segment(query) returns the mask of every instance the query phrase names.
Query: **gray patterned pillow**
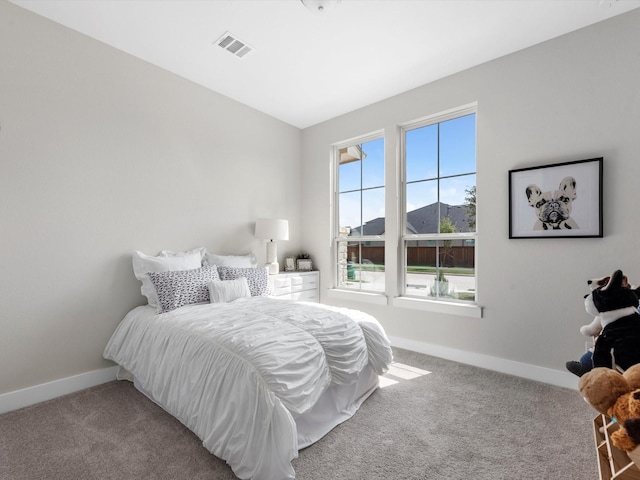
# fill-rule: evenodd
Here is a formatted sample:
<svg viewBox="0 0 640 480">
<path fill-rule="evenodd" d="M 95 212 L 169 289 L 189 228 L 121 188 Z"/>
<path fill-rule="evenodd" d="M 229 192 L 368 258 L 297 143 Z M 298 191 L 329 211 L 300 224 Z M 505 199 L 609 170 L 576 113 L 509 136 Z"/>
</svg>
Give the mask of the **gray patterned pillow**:
<svg viewBox="0 0 640 480">
<path fill-rule="evenodd" d="M 210 301 L 208 284 L 212 281 L 220 279 L 216 266 L 205 266 L 197 269 L 176 271 L 158 272 L 149 272 L 148 275 L 156 290 L 158 298 L 158 313 L 165 313 L 185 305 Z"/>
<path fill-rule="evenodd" d="M 232 280 L 243 277 L 247 279 L 251 296 L 264 296 L 269 294 L 269 277 L 267 268 L 244 268 L 221 266 L 217 268 L 221 280 Z"/>
</svg>

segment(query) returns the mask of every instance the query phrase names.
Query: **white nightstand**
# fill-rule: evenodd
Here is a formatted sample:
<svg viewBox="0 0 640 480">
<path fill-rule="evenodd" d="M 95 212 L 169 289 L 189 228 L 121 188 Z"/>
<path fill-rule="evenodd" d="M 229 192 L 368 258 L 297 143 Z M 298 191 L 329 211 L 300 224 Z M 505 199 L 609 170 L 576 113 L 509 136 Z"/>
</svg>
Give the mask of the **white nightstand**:
<svg viewBox="0 0 640 480">
<path fill-rule="evenodd" d="M 296 271 L 294 272 L 281 272 L 276 275 L 270 275 L 269 280 L 271 288 L 271 295 L 275 297 L 282 298 L 315 302 L 319 302 L 319 271 Z"/>
</svg>

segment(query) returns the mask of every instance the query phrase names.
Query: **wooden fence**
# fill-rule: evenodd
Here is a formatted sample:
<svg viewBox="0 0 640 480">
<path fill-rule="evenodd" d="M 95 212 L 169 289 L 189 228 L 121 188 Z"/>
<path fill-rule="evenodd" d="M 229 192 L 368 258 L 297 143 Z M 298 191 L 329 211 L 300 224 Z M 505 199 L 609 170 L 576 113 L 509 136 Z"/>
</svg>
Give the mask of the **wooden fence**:
<svg viewBox="0 0 640 480">
<path fill-rule="evenodd" d="M 440 247 L 440 266 L 450 267 L 473 268 L 474 266 L 475 246 L 451 246 L 446 248 Z M 436 266 L 436 247 L 407 247 L 407 266 Z M 384 265 L 384 246 L 362 246 L 362 258 L 375 264 Z M 348 259 L 358 258 L 358 246 L 348 246 Z"/>
</svg>

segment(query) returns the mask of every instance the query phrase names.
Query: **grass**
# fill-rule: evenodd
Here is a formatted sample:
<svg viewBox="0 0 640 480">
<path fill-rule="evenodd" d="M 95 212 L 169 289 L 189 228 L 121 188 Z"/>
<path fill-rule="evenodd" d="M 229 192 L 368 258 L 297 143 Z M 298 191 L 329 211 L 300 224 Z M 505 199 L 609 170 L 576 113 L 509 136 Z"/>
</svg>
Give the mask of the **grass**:
<svg viewBox="0 0 640 480">
<path fill-rule="evenodd" d="M 464 268 L 449 267 L 440 269 L 441 274 L 445 276 L 473 276 L 475 273 L 473 268 Z M 414 274 L 429 274 L 438 275 L 438 270 L 433 266 L 407 266 L 407 272 Z M 384 265 L 365 263 L 367 264 L 352 264 L 355 271 L 360 270 L 366 272 L 385 272 Z M 468 291 L 457 291 L 452 293 L 451 297 L 464 301 L 475 301 L 476 297 L 475 291 L 470 290 Z M 365 280 L 358 280 L 353 278 L 344 283 L 347 285 L 354 285 L 360 283 L 369 283 Z"/>
<path fill-rule="evenodd" d="M 461 275 L 474 276 L 474 269 L 470 268 L 450 267 L 446 267 L 439 270 L 445 275 Z M 430 266 L 407 266 L 407 273 L 416 273 L 435 274 L 439 271 L 435 268 L 437 267 Z"/>
<path fill-rule="evenodd" d="M 456 296 L 459 300 L 468 301 L 475 301 L 475 292 L 457 292 Z"/>
</svg>

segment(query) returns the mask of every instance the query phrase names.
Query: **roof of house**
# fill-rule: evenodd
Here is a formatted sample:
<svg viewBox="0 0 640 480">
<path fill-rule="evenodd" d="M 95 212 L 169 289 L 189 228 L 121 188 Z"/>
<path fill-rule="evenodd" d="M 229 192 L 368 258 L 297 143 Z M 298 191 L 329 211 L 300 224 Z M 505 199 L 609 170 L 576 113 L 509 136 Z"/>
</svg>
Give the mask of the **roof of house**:
<svg viewBox="0 0 640 480">
<path fill-rule="evenodd" d="M 448 217 L 456 228 L 456 232 L 466 232 L 470 231 L 467 213 L 468 207 L 464 205 L 449 205 L 441 202 L 438 202 L 422 207 L 407 213 L 407 230 L 411 233 L 417 234 L 432 233 L 437 233 L 439 224 L 438 207 L 440 208 L 440 218 Z M 382 235 L 385 231 L 385 217 L 379 217 L 365 223 L 363 235 Z M 350 235 L 360 235 L 361 227 L 352 228 Z"/>
</svg>

